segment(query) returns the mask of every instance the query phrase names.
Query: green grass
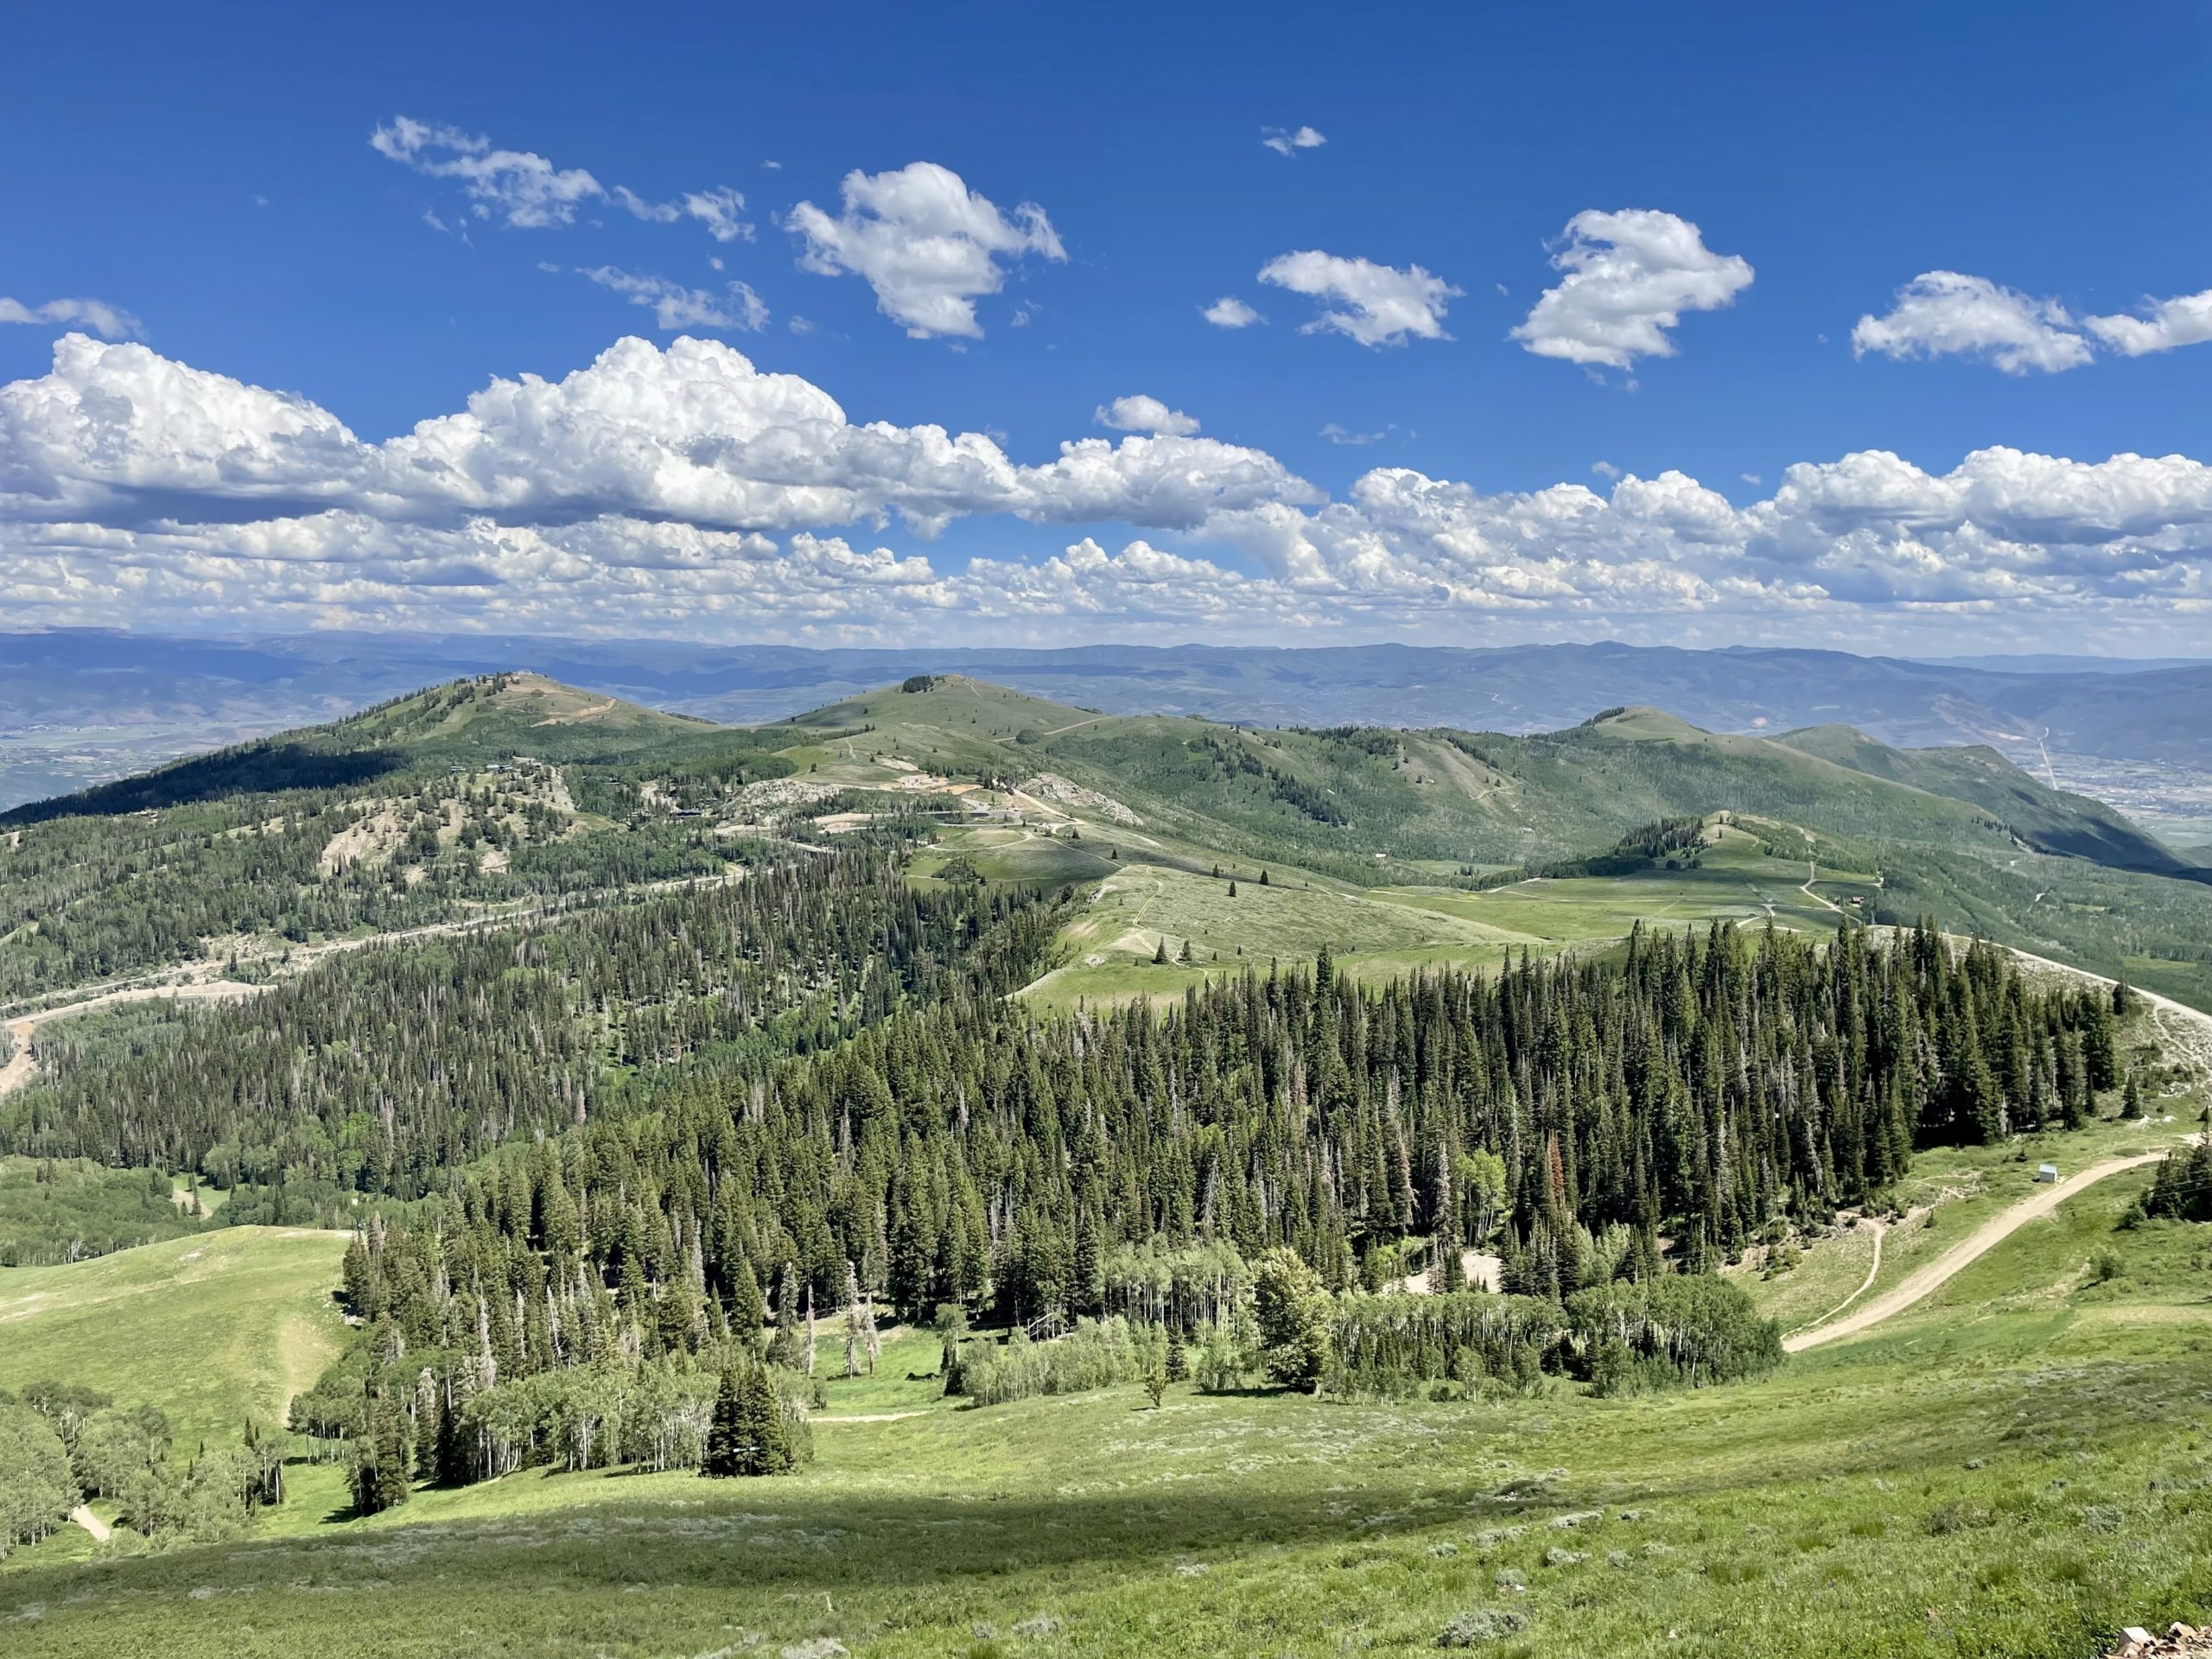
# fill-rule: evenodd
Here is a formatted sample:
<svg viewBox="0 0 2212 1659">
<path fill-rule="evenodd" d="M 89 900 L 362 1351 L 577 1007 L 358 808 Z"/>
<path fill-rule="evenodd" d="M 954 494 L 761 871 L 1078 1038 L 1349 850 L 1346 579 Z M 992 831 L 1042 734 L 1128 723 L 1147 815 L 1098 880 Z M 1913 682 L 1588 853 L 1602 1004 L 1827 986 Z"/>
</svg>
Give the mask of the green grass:
<svg viewBox="0 0 2212 1659">
<path fill-rule="evenodd" d="M 1347 962 L 1370 952 L 1400 957 L 1426 952 L 1432 959 L 1496 963 L 1510 948 L 1538 941 L 1440 912 L 1426 912 L 1286 867 L 1271 867 L 1268 886 L 1258 883 L 1259 867 L 1224 865 L 1221 879 L 1163 865 L 1131 863 L 1116 868 L 1096 889 L 1086 912 L 1061 931 L 1068 963 L 1029 988 L 1030 999 L 1060 1006 L 1141 995 L 1174 995 L 1212 973 L 1313 960 L 1324 947 Z M 1163 938 L 1172 959 L 1190 942 L 1198 966 L 1155 964 L 1151 958 Z"/>
<path fill-rule="evenodd" d="M 1313 960 L 1325 945 L 1350 974 L 1374 980 L 1442 963 L 1488 968 L 1526 949 L 1536 955 L 1621 938 L 1639 923 L 1651 929 L 1700 926 L 1719 920 L 1831 932 L 1852 898 L 1877 893 L 1874 877 L 1821 867 L 1811 895 L 1802 890 L 1815 868 L 1806 861 L 1766 856 L 1757 836 L 1716 824 L 1699 868 L 1654 868 L 1622 876 L 1537 880 L 1481 893 L 1442 887 L 1358 887 L 1285 864 L 1269 865 L 1270 885 L 1258 886 L 1256 862 L 1220 860 L 1224 877 L 1161 863 L 1133 861 L 1112 868 L 1084 914 L 1061 932 L 1067 961 L 1025 993 L 1033 1002 L 1062 1007 L 1141 997 L 1169 1001 L 1212 975 Z M 1152 954 L 1164 937 L 1171 958 L 1190 940 L 1196 964 L 1154 964 Z"/>
<path fill-rule="evenodd" d="M 375 1522 L 325 1524 L 327 1507 L 296 1503 L 255 1543 L 86 1565 L 32 1550 L 0 1573 L 0 1611 L 13 1656 L 510 1655 L 675 1656 L 763 1652 L 832 1637 L 857 1655 L 1308 1655 L 1431 1651 L 1446 1624 L 1467 1610 L 1510 1610 L 1527 1627 L 1482 1651 L 1529 1655 L 2091 1656 L 2120 1624 L 2211 1616 L 2212 1230 L 2169 1224 L 2114 1231 L 2127 1184 L 2115 1181 L 2009 1241 L 1918 1310 L 1751 1386 L 1621 1401 L 1592 1400 L 1569 1386 L 1530 1401 L 1350 1406 L 1280 1395 L 1202 1397 L 1179 1385 L 1155 1413 L 1135 1389 L 817 1429 L 816 1465 L 788 1480 L 717 1484 L 684 1476 L 524 1474 L 458 1491 L 429 1491 Z M 875 1377 L 830 1383 L 831 1414 L 911 1409 L 936 1358 L 927 1337 L 894 1338 Z M 2120 1266 L 2095 1283 L 2079 1264 L 2106 1249 Z"/>
<path fill-rule="evenodd" d="M 941 1339 L 931 1332 L 900 1326 L 885 1334 L 875 1371 L 852 1377 L 841 1376 L 844 1362 L 841 1335 L 834 1320 L 824 1326 L 817 1372 L 823 1379 L 828 1402 L 817 1414 L 826 1418 L 950 1409 L 960 1402 L 944 1397 L 939 1368 L 942 1357 Z"/>
<path fill-rule="evenodd" d="M 331 1297 L 346 1239 L 341 1233 L 253 1227 L 215 1230 L 61 1267 L 0 1269 L 0 1389 L 54 1378 L 95 1389 L 127 1405 L 154 1404 L 169 1414 L 179 1446 L 235 1440 L 246 1414 L 279 1421 L 290 1395 L 308 1387 L 338 1351 L 344 1328 Z"/>
</svg>

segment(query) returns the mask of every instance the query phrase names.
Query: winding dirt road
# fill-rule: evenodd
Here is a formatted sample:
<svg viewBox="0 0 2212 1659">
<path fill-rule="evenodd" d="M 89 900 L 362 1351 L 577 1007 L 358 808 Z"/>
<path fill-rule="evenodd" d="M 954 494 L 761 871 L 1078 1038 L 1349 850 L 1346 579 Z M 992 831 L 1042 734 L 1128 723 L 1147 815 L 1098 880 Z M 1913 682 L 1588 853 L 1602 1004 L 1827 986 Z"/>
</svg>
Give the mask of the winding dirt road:
<svg viewBox="0 0 2212 1659">
<path fill-rule="evenodd" d="M 1786 1352 L 1797 1352 L 1857 1334 L 1919 1302 L 2029 1222 L 2050 1215 L 2061 1203 L 2112 1175 L 2158 1161 L 2167 1154 L 2159 1152 L 2111 1160 L 2088 1167 L 2069 1179 L 2046 1186 L 1982 1224 L 1973 1233 L 1907 1276 L 1899 1284 L 1845 1316 L 1786 1338 L 1783 1344 Z M 1876 1270 L 1879 1262 L 1878 1234 Z"/>
<path fill-rule="evenodd" d="M 48 1022 L 126 1002 L 168 998 L 193 1001 L 225 1001 L 254 995 L 268 988 L 219 979 L 167 986 L 143 987 L 109 991 L 78 1002 L 41 1010 L 9 1020 L 3 1023 L 13 1041 L 13 1051 L 5 1065 L 0 1065 L 0 1098 L 28 1085 L 37 1071 L 32 1038 L 38 1028 Z"/>
<path fill-rule="evenodd" d="M 720 875 L 676 877 L 624 888 L 579 894 L 487 916 L 467 917 L 391 931 L 288 947 L 289 968 L 283 978 L 254 984 L 210 977 L 169 984 L 134 984 L 99 990 L 79 1001 L 7 1018 L 0 1023 L 14 1039 L 10 1057 L 0 1068 L 0 1098 L 27 1086 L 37 1073 L 32 1037 L 41 1024 L 122 1003 L 168 998 L 200 1001 L 230 1001 L 253 996 L 296 977 L 327 957 L 368 948 L 523 926 L 558 914 L 582 914 L 593 902 L 631 903 L 679 889 L 734 884 L 745 879 L 745 868 L 732 864 Z M 211 963 L 178 964 L 159 971 L 210 972 Z M 272 961 L 280 953 L 267 950 L 254 960 Z"/>
</svg>

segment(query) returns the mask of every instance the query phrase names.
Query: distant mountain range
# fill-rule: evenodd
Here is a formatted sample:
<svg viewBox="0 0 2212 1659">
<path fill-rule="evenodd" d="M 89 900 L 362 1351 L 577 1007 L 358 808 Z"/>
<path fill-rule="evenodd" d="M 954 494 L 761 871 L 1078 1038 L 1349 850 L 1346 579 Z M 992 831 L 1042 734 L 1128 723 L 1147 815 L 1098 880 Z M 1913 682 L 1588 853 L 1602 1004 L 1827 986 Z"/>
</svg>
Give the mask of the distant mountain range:
<svg viewBox="0 0 2212 1659">
<path fill-rule="evenodd" d="M 1768 733 L 1848 724 L 1892 747 L 1987 743 L 2025 766 L 2079 789 L 2096 781 L 2067 775 L 2067 762 L 2124 764 L 2212 775 L 2212 660 L 2135 663 L 2071 657 L 1985 658 L 1925 662 L 1805 649 L 1639 647 L 1611 643 L 1479 648 L 1382 645 L 1300 648 L 1100 645 L 1053 650 L 804 648 L 521 638 L 330 633 L 226 639 L 62 630 L 0 634 L 0 806 L 124 775 L 173 756 L 334 716 L 430 682 L 521 668 L 651 706 L 729 723 L 782 718 L 913 674 L 954 671 L 1096 711 L 1188 714 L 1247 724 L 1446 726 L 1517 734 L 1564 728 L 1611 706 L 1656 704 L 1712 731 Z"/>
</svg>

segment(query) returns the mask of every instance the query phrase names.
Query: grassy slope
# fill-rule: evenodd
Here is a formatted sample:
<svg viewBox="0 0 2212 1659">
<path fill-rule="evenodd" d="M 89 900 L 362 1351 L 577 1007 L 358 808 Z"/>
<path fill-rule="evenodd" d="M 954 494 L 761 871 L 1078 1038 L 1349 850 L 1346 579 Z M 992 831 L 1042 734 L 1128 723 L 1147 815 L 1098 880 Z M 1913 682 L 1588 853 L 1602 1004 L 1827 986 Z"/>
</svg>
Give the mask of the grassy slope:
<svg viewBox="0 0 2212 1659">
<path fill-rule="evenodd" d="M 1832 926 L 1834 912 L 1799 889 L 1805 866 L 1730 851 L 1708 856 L 1704 870 L 1544 883 L 1474 898 L 1434 882 L 1454 870 L 1592 851 L 1657 817 L 1732 811 L 1789 846 L 1817 831 L 1822 867 L 1815 891 L 1832 903 L 1882 902 L 1877 882 L 1891 879 L 1895 908 L 1932 910 L 1950 925 L 2085 961 L 2195 1001 L 2212 995 L 2212 968 L 2190 954 L 2212 901 L 2203 887 L 2092 862 L 2153 864 L 2168 856 L 2108 808 L 2047 788 L 1991 750 L 1891 751 L 1845 728 L 1815 728 L 1780 740 L 1705 733 L 1653 709 L 1627 709 L 1571 731 L 1533 737 L 1242 730 L 1184 717 L 1103 715 L 950 676 L 916 694 L 886 689 L 768 730 L 846 734 L 785 752 L 824 782 L 880 787 L 901 779 L 896 760 L 958 782 L 1057 772 L 1135 809 L 1141 825 L 1078 807 L 1081 842 L 1040 834 L 1036 824 L 950 827 L 944 850 L 969 855 L 991 878 L 1045 887 L 1103 880 L 1094 914 L 1070 932 L 1066 963 L 1035 995 L 1052 1003 L 1131 996 L 1171 997 L 1202 976 L 1210 953 L 1310 957 L 1325 943 L 1373 973 L 1440 959 L 1488 963 L 1509 943 L 1551 946 L 1618 936 L 1633 923 L 1773 916 L 1786 925 Z M 1302 901 L 1230 909 L 1220 888 L 1202 880 L 1217 864 L 1244 879 L 1262 865 Z M 2139 923 L 2136 957 L 2110 952 L 2113 907 Z M 1151 950 L 1164 933 L 1172 956 L 1190 938 L 1200 967 L 1152 967 Z M 1340 810 L 1349 823 L 1323 823 L 1294 798 Z M 1378 902 L 1431 912 L 1427 919 L 1383 918 Z M 2091 856 L 2055 860 L 2023 848 L 2065 847 Z"/>
<path fill-rule="evenodd" d="M 831 1637 L 861 1655 L 1273 1655 L 1428 1650 L 1448 1620 L 1469 1608 L 1512 1611 L 1528 1629 L 1489 1652 L 1684 1656 L 2088 1656 L 2120 1624 L 2212 1616 L 2205 1366 L 2212 1355 L 2212 1231 L 2168 1224 L 2116 1232 L 2117 1190 L 2013 1238 L 1912 1314 L 1748 1387 L 1611 1402 L 1562 1388 L 1537 1401 L 1345 1406 L 1276 1395 L 1205 1397 L 1178 1386 L 1155 1414 L 1135 1389 L 817 1429 L 818 1462 L 798 1478 L 728 1484 L 677 1476 L 524 1476 L 454 1492 L 428 1492 L 376 1522 L 287 1528 L 251 1547 L 186 1551 L 87 1570 L 30 1554 L 0 1575 L 0 1620 L 41 1610 L 9 1630 L 10 1655 L 434 1655 L 677 1656 L 761 1650 Z M 929 1402 L 932 1386 L 892 1367 L 845 1396 L 877 1412 Z M 2123 1264 L 2111 1281 L 2088 1283 L 2078 1258 L 2107 1244 Z"/>
<path fill-rule="evenodd" d="M 1856 771 L 1974 804 L 2020 832 L 2041 850 L 2132 868 L 2171 871 L 2178 862 L 2120 814 L 2088 798 L 2049 788 L 1990 746 L 1978 745 L 1938 749 L 1891 749 L 1850 727 L 1824 726 L 1784 734 L 1778 742 Z"/>
<path fill-rule="evenodd" d="M 1585 854 L 1656 817 L 1736 810 L 1815 826 L 1827 833 L 2010 849 L 2010 829 L 2055 847 L 2152 868 L 2171 867 L 2171 855 L 2101 804 L 2050 790 L 1994 755 L 1947 750 L 1901 758 L 1896 778 L 1764 738 L 1709 734 L 1654 710 L 1631 709 L 1566 732 L 1518 738 L 1493 734 L 1240 733 L 1197 721 L 1138 719 L 1091 721 L 1033 746 L 1071 776 L 1110 775 L 1173 828 L 1218 820 L 1213 843 L 1243 853 L 1236 836 L 1311 850 L 1495 862 Z M 1321 824 L 1286 800 L 1266 776 L 1268 769 L 1319 790 L 1351 818 L 1349 825 Z M 1242 749 L 1262 771 L 1224 779 L 1200 743 Z"/>
<path fill-rule="evenodd" d="M 1802 891 L 1815 867 L 1806 861 L 1768 856 L 1758 835 L 1715 824 L 1698 869 L 1656 867 L 1623 876 L 1536 880 L 1483 892 L 1417 885 L 1361 888 L 1289 866 L 1272 866 L 1270 885 L 1257 886 L 1254 864 L 1224 863 L 1223 878 L 1147 863 L 1124 862 L 1102 884 L 1085 914 L 1064 931 L 1067 962 L 1030 989 L 1031 1000 L 1058 1006 L 1133 996 L 1172 997 L 1210 975 L 1313 957 L 1325 944 L 1351 972 L 1377 977 L 1442 961 L 1490 966 L 1525 949 L 1536 955 L 1620 938 L 1636 925 L 1677 929 L 1722 919 L 1828 933 L 1838 923 L 1834 906 L 1878 894 L 1874 876 L 1821 865 L 1813 895 Z M 1171 958 L 1190 940 L 1197 963 L 1155 965 L 1150 958 L 1163 938 Z"/>
<path fill-rule="evenodd" d="M 64 1266 L 0 1270 L 0 1389 L 54 1377 L 96 1389 L 126 1404 L 156 1404 L 169 1414 L 181 1447 L 201 1439 L 229 1444 L 247 1413 L 278 1421 L 291 1395 L 309 1386 L 338 1351 L 343 1328 L 331 1296 L 346 1240 L 340 1233 L 254 1227 L 216 1230 Z"/>
</svg>

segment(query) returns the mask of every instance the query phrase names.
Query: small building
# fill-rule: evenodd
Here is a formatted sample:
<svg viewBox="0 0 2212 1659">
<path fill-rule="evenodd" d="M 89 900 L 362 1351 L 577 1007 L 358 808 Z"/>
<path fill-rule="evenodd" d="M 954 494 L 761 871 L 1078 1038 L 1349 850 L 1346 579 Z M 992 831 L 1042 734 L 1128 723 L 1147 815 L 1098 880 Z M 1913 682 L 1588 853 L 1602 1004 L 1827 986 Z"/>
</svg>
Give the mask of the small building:
<svg viewBox="0 0 2212 1659">
<path fill-rule="evenodd" d="M 2055 1163 L 2045 1162 L 2039 1165 L 2035 1179 L 2039 1184 L 2056 1184 L 2059 1179 L 2059 1168 Z"/>
</svg>

